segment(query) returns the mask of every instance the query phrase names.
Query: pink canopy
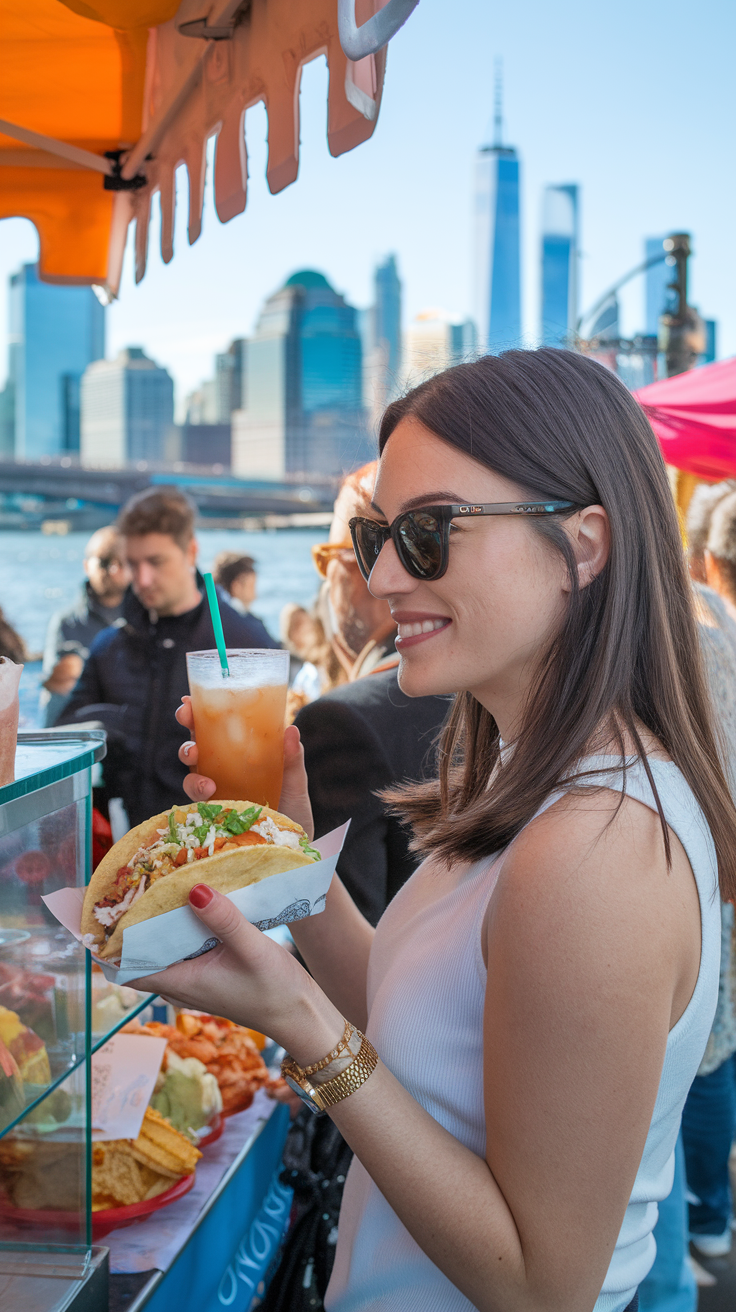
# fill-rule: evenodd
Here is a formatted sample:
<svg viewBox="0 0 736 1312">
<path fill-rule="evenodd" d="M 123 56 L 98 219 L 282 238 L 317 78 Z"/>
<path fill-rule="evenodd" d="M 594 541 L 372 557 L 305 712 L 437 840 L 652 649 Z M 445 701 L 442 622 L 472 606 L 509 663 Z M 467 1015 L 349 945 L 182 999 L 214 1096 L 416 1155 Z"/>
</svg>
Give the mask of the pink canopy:
<svg viewBox="0 0 736 1312">
<path fill-rule="evenodd" d="M 736 357 L 729 360 L 710 364 L 646 386 L 633 393 L 646 412 L 660 443 L 667 464 L 707 480 L 716 480 L 736 476 Z"/>
</svg>

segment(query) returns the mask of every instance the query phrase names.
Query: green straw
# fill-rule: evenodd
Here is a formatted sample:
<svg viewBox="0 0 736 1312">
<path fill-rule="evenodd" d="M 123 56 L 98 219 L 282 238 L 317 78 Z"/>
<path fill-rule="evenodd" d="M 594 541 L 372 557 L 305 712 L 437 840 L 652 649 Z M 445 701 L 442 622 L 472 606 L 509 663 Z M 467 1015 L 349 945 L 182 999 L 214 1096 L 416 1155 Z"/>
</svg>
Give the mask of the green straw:
<svg viewBox="0 0 736 1312">
<path fill-rule="evenodd" d="M 223 677 L 229 677 L 230 673 L 227 658 L 226 648 L 215 584 L 211 573 L 204 573 L 204 579 L 216 644 L 222 669 Z"/>
</svg>

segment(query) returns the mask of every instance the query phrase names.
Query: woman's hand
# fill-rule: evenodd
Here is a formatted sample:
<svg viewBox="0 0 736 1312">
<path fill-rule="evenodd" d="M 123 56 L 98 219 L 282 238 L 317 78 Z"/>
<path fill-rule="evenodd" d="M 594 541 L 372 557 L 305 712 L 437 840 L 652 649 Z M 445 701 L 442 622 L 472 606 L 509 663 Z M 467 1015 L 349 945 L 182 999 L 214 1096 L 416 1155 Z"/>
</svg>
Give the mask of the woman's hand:
<svg viewBox="0 0 736 1312">
<path fill-rule="evenodd" d="M 344 1029 L 344 1018 L 294 957 L 248 922 L 229 898 L 201 883 L 190 892 L 190 907 L 220 944 L 214 950 L 133 982 L 131 986 L 161 994 L 167 1001 L 225 1017 L 266 1034 L 290 1052 L 300 1064 L 307 1065 L 320 1059 L 336 1045 Z"/>
<path fill-rule="evenodd" d="M 313 820 L 304 760 L 304 753 L 297 727 L 293 725 L 286 727 L 284 735 L 284 769 L 281 795 L 278 810 L 302 826 L 311 841 L 314 836 Z M 197 745 L 192 739 L 180 746 L 178 757 L 191 771 L 183 783 L 184 790 L 193 801 L 205 801 L 212 797 L 217 787 L 212 779 L 196 773 Z M 178 722 L 191 731 L 195 730 L 190 696 L 184 696 L 176 714 Z M 236 799 L 245 801 L 250 799 Z"/>
</svg>

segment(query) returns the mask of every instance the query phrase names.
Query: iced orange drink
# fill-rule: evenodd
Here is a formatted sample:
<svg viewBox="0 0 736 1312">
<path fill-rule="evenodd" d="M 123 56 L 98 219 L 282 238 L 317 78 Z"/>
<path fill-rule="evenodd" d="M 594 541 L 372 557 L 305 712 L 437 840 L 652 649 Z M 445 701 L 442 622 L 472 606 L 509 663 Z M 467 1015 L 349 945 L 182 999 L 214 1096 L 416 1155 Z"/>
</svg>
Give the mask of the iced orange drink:
<svg viewBox="0 0 736 1312">
<path fill-rule="evenodd" d="M 283 742 L 289 661 L 288 651 L 267 649 L 234 649 L 227 652 L 230 677 L 223 675 L 217 651 L 187 653 L 187 663 L 198 755 L 197 772 L 213 779 L 216 784 L 215 798 L 251 801 L 278 809 L 283 770 Z"/>
</svg>

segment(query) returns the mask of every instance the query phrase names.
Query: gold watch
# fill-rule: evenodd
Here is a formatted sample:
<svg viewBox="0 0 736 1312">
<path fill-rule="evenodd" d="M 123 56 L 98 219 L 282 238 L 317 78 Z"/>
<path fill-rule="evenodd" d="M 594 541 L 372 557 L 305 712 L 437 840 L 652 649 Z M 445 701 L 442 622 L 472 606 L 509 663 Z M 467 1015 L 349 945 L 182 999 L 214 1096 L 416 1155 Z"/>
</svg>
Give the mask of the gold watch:
<svg viewBox="0 0 736 1312">
<path fill-rule="evenodd" d="M 324 1083 L 317 1085 L 313 1084 L 310 1075 L 327 1065 L 333 1054 L 329 1054 L 327 1059 L 303 1070 L 290 1055 L 284 1058 L 281 1068 L 281 1074 L 287 1084 L 316 1115 L 335 1105 L 355 1091 L 368 1079 L 378 1064 L 378 1055 L 370 1042 L 359 1030 L 354 1030 L 355 1035 L 361 1039 L 360 1048 L 345 1069 Z"/>
</svg>

